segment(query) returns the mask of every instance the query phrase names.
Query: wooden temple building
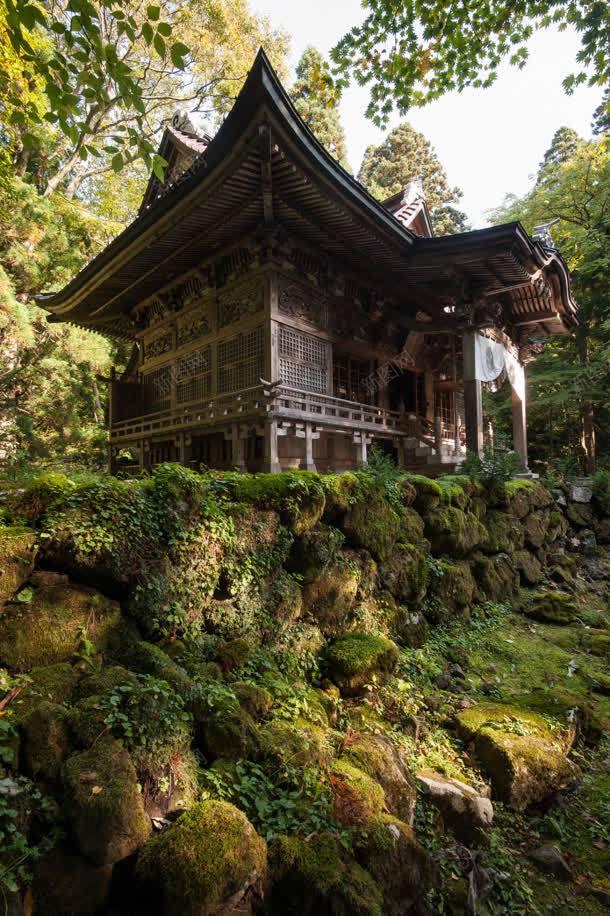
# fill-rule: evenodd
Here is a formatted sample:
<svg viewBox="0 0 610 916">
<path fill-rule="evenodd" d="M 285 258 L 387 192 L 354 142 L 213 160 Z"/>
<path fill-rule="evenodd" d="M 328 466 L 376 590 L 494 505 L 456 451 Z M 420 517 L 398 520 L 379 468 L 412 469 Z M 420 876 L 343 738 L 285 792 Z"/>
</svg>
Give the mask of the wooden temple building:
<svg viewBox="0 0 610 916">
<path fill-rule="evenodd" d="M 523 368 L 550 335 L 569 333 L 578 321 L 566 266 L 544 231 L 532 239 L 518 223 L 435 238 L 418 180 L 383 204 L 378 202 L 326 152 L 301 119 L 261 50 L 233 107 L 215 137 L 198 136 L 187 119 L 177 117 L 165 131 L 159 150 L 168 163 L 164 184 L 151 177 L 138 217 L 61 291 L 38 297 L 51 318 L 135 343 L 127 369 L 110 380 L 109 464 L 145 468 L 167 460 L 219 468 L 276 471 L 297 467 L 327 471 L 360 467 L 372 442 L 393 453 L 400 464 L 433 474 L 452 468 L 468 450 L 481 451 L 483 441 L 482 384 L 507 374 L 513 387 L 514 448 L 528 467 Z"/>
</svg>

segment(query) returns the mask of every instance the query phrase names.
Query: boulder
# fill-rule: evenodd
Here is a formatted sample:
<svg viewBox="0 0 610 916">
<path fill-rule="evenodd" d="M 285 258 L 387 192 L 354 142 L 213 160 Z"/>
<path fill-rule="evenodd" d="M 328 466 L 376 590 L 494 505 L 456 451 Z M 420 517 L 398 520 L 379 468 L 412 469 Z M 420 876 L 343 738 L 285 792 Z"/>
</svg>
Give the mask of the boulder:
<svg viewBox="0 0 610 916">
<path fill-rule="evenodd" d="M 445 611 L 456 612 L 470 605 L 474 599 L 475 583 L 470 568 L 466 563 L 450 563 L 446 561 L 439 561 L 435 566 L 430 577 L 428 592 L 429 597 L 436 599 L 436 603 Z M 434 605 L 431 605 L 428 615 L 433 623 L 441 622 L 442 613 L 434 613 Z"/>
<path fill-rule="evenodd" d="M 31 669 L 28 683 L 11 704 L 11 712 L 16 721 L 20 721 L 33 709 L 43 701 L 59 704 L 64 704 L 69 702 L 73 696 L 81 674 L 67 662 L 46 666 L 37 666 Z"/>
<path fill-rule="evenodd" d="M 519 585 L 519 577 L 512 560 L 507 554 L 498 554 L 492 557 L 476 552 L 471 559 L 471 566 L 473 575 L 479 590 L 483 597 L 495 601 L 500 601 L 508 599 Z"/>
<path fill-rule="evenodd" d="M 550 514 L 548 510 L 538 510 L 529 514 L 526 518 L 523 524 L 523 528 L 526 545 L 530 548 L 535 549 L 542 547 L 546 540 L 549 524 Z"/>
<path fill-rule="evenodd" d="M 347 827 L 351 826 L 355 823 L 361 822 L 376 814 L 380 814 L 384 806 L 385 794 L 380 784 L 368 774 L 342 757 L 333 763 L 330 774 L 330 781 L 334 795 L 335 807 L 335 814 L 339 822 Z"/>
<path fill-rule="evenodd" d="M 62 705 L 44 701 L 31 710 L 21 724 L 23 738 L 20 750 L 21 764 L 27 773 L 36 778 L 51 780 L 58 778 L 62 764 L 70 749 L 70 733 L 68 712 Z"/>
<path fill-rule="evenodd" d="M 31 603 L 14 605 L 0 617 L 0 661 L 12 670 L 29 671 L 32 667 L 69 661 L 81 647 L 84 637 L 98 648 L 103 649 L 109 634 L 120 618 L 119 605 L 92 589 L 72 583 L 66 577 L 50 573 L 37 573 L 32 580 L 34 587 Z"/>
<path fill-rule="evenodd" d="M 410 491 L 412 487 L 415 492 L 413 504 L 419 514 L 424 515 L 434 510 L 440 505 L 442 497 L 442 491 L 437 481 L 423 475 L 414 474 L 410 474 L 405 477 L 405 482 L 402 487 L 408 486 Z"/>
<path fill-rule="evenodd" d="M 267 902 L 271 916 L 285 916 L 293 913 L 302 916 L 321 916 L 325 914 L 357 914 L 361 916 L 379 916 L 383 911 L 383 900 L 381 892 L 369 872 L 357 863 L 341 845 L 338 838 L 329 834 L 315 834 L 308 840 L 295 836 L 278 836 L 269 849 L 271 880 L 270 895 Z"/>
<path fill-rule="evenodd" d="M 500 704 L 479 704 L 457 714 L 456 721 L 458 732 L 465 740 L 472 741 L 477 756 L 490 778 L 495 796 L 518 811 L 524 811 L 530 804 L 541 801 L 556 791 L 572 784 L 579 775 L 579 768 L 567 758 L 563 749 L 557 742 L 543 717 L 528 710 Z"/>
<path fill-rule="evenodd" d="M 145 813 L 135 769 L 126 749 L 109 736 L 98 741 L 92 749 L 74 755 L 68 759 L 64 766 L 65 809 L 72 837 L 79 851 L 96 865 L 112 864 L 132 854 L 144 844 L 151 830 L 150 822 Z"/>
<path fill-rule="evenodd" d="M 416 789 L 409 767 L 389 738 L 384 735 L 367 732 L 359 733 L 343 754 L 343 758 L 358 767 L 378 782 L 384 791 L 386 808 L 390 813 L 408 824 L 412 823 L 416 800 Z"/>
<path fill-rule="evenodd" d="M 383 561 L 388 559 L 401 534 L 401 517 L 391 506 L 383 490 L 377 487 L 366 487 L 349 507 L 344 517 L 342 528 L 349 542 L 354 546 L 368 550 L 376 560 Z"/>
<path fill-rule="evenodd" d="M 387 561 L 380 566 L 379 575 L 383 586 L 400 602 L 417 604 L 425 594 L 428 581 L 428 571 L 424 553 L 416 547 L 410 544 L 405 544 L 397 547 Z"/>
<path fill-rule="evenodd" d="M 555 591 L 535 592 L 529 603 L 524 605 L 524 612 L 530 617 L 543 623 L 562 624 L 566 625 L 572 622 L 578 615 L 578 607 L 573 598 L 563 592 Z"/>
<path fill-rule="evenodd" d="M 27 580 L 33 571 L 36 554 L 36 533 L 30 529 L 22 526 L 5 527 L 0 524 L 0 610 L 5 601 L 9 601 Z"/>
<path fill-rule="evenodd" d="M 259 752 L 262 758 L 271 761 L 278 767 L 286 765 L 301 767 L 318 767 L 328 765 L 332 755 L 327 732 L 324 728 L 299 716 L 294 722 L 278 719 L 265 723 L 258 731 Z"/>
<path fill-rule="evenodd" d="M 339 529 L 320 523 L 294 540 L 287 562 L 288 569 L 299 574 L 306 581 L 311 581 L 323 570 L 334 561 L 345 540 L 345 535 Z"/>
<path fill-rule="evenodd" d="M 520 575 L 522 585 L 536 585 L 543 578 L 543 569 L 542 564 L 538 558 L 529 550 L 524 549 L 515 552 L 513 556 L 513 562 Z"/>
<path fill-rule="evenodd" d="M 112 865 L 95 865 L 63 844 L 53 850 L 36 864 L 31 888 L 34 916 L 97 916 L 103 909 L 108 897 L 112 875 Z"/>
<path fill-rule="evenodd" d="M 457 508 L 449 506 L 436 509 L 426 515 L 425 520 L 426 525 L 425 532 L 431 543 L 432 553 L 436 555 L 447 554 L 452 557 L 465 557 L 478 546 L 487 540 L 488 536 L 486 528 L 473 513 L 463 511 Z"/>
<path fill-rule="evenodd" d="M 570 880 L 572 876 L 571 869 L 557 846 L 552 844 L 545 844 L 528 853 L 529 858 L 544 872 L 565 880 Z"/>
<path fill-rule="evenodd" d="M 574 503 L 587 504 L 591 502 L 593 495 L 593 489 L 589 486 L 572 483 L 569 487 L 569 496 L 570 502 Z"/>
<path fill-rule="evenodd" d="M 426 795 L 441 813 L 443 820 L 459 841 L 469 846 L 476 845 L 484 839 L 486 832 L 493 822 L 493 807 L 489 797 L 482 795 L 470 786 L 456 779 L 448 777 L 426 768 L 415 775 Z"/>
<path fill-rule="evenodd" d="M 575 528 L 591 528 L 594 519 L 592 509 L 590 505 L 579 503 L 573 503 L 567 506 L 566 514 L 569 521 Z"/>
<path fill-rule="evenodd" d="M 504 552 L 511 553 L 523 547 L 525 534 L 523 523 L 514 516 L 499 509 L 492 509 L 485 515 L 485 526 L 487 530 L 487 536 L 481 545 L 484 553 L 493 554 Z"/>
<path fill-rule="evenodd" d="M 429 855 L 418 842 L 411 827 L 399 819 L 387 814 L 380 814 L 355 831 L 354 846 L 357 860 L 374 879 L 383 897 L 382 912 L 388 916 L 402 916 L 406 913 L 418 912 L 422 900 L 435 881 L 435 870 Z"/>
<path fill-rule="evenodd" d="M 360 571 L 354 552 L 342 551 L 335 560 L 324 568 L 317 577 L 308 583 L 303 590 L 303 600 L 305 609 L 316 622 L 323 634 L 333 635 L 339 632 L 344 622 L 354 606 L 360 581 Z"/>
<path fill-rule="evenodd" d="M 409 648 L 420 648 L 425 644 L 428 638 L 430 629 L 427 621 L 422 612 L 417 610 L 410 610 L 405 607 L 399 607 L 395 627 L 395 635 L 401 644 Z"/>
<path fill-rule="evenodd" d="M 335 640 L 328 648 L 325 655 L 325 664 L 328 675 L 337 685 L 343 694 L 349 696 L 356 696 L 365 691 L 368 684 L 378 681 L 392 672 L 398 660 L 398 648 L 392 641 L 384 637 L 360 632 L 351 632 Z"/>
<path fill-rule="evenodd" d="M 213 914 L 235 912 L 250 912 L 249 903 L 252 897 L 258 897 L 267 866 L 267 846 L 243 813 L 227 802 L 208 800 L 194 805 L 171 826 L 148 841 L 138 857 L 136 873 L 154 904 L 154 911 L 167 916 L 209 916 Z"/>
</svg>

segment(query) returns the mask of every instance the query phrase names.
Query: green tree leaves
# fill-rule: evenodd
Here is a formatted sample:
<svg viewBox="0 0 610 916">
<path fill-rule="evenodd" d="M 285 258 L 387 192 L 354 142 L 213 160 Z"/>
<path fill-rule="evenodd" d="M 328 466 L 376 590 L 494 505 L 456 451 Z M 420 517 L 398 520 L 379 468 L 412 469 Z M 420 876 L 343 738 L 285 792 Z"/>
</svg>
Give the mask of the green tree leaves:
<svg viewBox="0 0 610 916">
<path fill-rule="evenodd" d="M 338 86 L 344 87 L 350 79 L 371 89 L 367 115 L 383 127 L 395 105 L 401 115 L 413 107 L 421 106 L 452 90 L 460 91 L 468 86 L 487 87 L 494 83 L 500 63 L 507 58 L 514 67 L 523 68 L 528 58 L 527 43 L 535 30 L 554 26 L 574 28 L 581 36 L 581 48 L 577 56 L 577 69 L 563 81 L 567 93 L 582 83 L 605 86 L 610 78 L 610 60 L 607 51 L 610 34 L 610 14 L 606 3 L 593 0 L 465 0 L 450 3 L 445 0 L 365 0 L 366 19 L 346 34 L 331 52 Z"/>
</svg>

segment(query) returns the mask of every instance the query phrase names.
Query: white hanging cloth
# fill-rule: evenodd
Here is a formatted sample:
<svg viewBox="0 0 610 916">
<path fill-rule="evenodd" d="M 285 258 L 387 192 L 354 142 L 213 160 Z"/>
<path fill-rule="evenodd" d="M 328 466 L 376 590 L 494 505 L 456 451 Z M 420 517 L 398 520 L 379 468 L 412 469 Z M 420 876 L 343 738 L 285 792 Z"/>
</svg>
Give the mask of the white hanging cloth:
<svg viewBox="0 0 610 916">
<path fill-rule="evenodd" d="M 510 383 L 520 400 L 524 402 L 525 394 L 525 384 L 524 369 L 516 358 L 512 356 L 501 342 L 492 340 L 478 333 L 475 339 L 475 377 L 482 382 L 492 382 L 505 370 Z"/>
</svg>

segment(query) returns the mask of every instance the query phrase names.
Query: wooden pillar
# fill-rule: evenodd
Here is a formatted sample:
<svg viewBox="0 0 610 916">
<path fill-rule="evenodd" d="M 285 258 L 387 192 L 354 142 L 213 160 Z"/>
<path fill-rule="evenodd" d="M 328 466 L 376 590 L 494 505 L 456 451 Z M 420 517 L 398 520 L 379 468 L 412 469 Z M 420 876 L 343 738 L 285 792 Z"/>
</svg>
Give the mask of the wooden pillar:
<svg viewBox="0 0 610 916">
<path fill-rule="evenodd" d="M 513 388 L 512 390 L 512 413 L 513 435 L 513 447 L 520 459 L 521 467 L 521 471 L 528 471 L 527 437 L 526 410 L 525 400 L 521 400 Z"/>
<path fill-rule="evenodd" d="M 483 448 L 483 419 L 481 383 L 475 376 L 475 351 L 477 331 L 470 331 L 463 334 L 463 357 L 464 391 L 465 422 L 466 430 L 466 445 L 468 453 L 482 454 Z"/>
<path fill-rule="evenodd" d="M 236 467 L 239 471 L 244 472 L 247 470 L 245 461 L 244 450 L 245 443 L 243 438 L 240 437 L 240 429 L 238 423 L 233 423 L 231 429 L 231 435 L 232 457 L 231 459 L 232 467 Z"/>
<path fill-rule="evenodd" d="M 366 465 L 368 456 L 367 449 L 369 441 L 366 435 L 363 433 L 353 438 L 356 445 L 356 463 L 358 468 L 361 468 Z"/>
<path fill-rule="evenodd" d="M 267 420 L 264 429 L 264 457 L 263 470 L 267 473 L 277 473 L 281 472 L 281 467 L 278 455 L 278 432 L 276 420 Z"/>
<path fill-rule="evenodd" d="M 426 371 L 424 374 L 424 389 L 426 405 L 425 414 L 425 419 L 433 422 L 435 411 L 435 402 L 434 377 L 432 372 Z"/>
<path fill-rule="evenodd" d="M 312 424 L 306 421 L 305 426 L 304 434 L 305 452 L 305 457 L 303 465 L 303 469 L 312 471 L 316 471 L 316 468 L 313 456 L 313 437 Z"/>
</svg>

